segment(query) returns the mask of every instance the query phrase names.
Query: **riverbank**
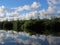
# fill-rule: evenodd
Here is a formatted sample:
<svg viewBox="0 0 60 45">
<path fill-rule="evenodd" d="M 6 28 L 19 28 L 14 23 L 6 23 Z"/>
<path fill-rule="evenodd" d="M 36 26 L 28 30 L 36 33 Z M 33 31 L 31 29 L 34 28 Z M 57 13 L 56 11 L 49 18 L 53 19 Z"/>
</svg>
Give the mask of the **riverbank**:
<svg viewBox="0 0 60 45">
<path fill-rule="evenodd" d="M 60 18 L 56 17 L 57 18 L 45 19 L 47 18 L 43 19 L 37 18 L 35 19 L 23 20 L 10 21 L 6 21 L 8 20 L 1 22 L 0 23 L 0 30 L 3 29 L 8 31 L 11 30 L 19 32 L 20 31 L 27 32 L 32 35 L 32 34 L 36 35 L 34 34 L 40 34 L 51 35 L 60 36 Z"/>
</svg>

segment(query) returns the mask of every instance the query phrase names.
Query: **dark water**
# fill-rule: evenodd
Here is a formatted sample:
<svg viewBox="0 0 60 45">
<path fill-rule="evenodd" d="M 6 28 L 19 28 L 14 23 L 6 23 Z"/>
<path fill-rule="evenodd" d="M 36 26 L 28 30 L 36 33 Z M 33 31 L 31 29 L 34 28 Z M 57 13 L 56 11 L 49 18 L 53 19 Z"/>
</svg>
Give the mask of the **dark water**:
<svg viewBox="0 0 60 45">
<path fill-rule="evenodd" d="M 12 31 L 14 32 L 10 31 L 6 32 L 7 31 L 1 31 L 0 29 L 0 45 L 60 45 L 60 37 L 56 37 L 49 35 L 48 36 L 42 35 L 37 36 L 36 34 L 36 36 L 34 35 L 30 36 L 30 35 L 24 32 L 20 32 Z"/>
</svg>

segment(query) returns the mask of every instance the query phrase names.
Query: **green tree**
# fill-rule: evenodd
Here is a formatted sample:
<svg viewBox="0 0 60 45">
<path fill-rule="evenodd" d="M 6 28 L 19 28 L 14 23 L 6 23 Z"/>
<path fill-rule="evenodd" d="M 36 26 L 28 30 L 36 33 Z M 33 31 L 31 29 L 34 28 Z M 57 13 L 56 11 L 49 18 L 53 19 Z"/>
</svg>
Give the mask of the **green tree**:
<svg viewBox="0 0 60 45">
<path fill-rule="evenodd" d="M 17 21 L 13 21 L 13 30 L 17 31 Z"/>
</svg>

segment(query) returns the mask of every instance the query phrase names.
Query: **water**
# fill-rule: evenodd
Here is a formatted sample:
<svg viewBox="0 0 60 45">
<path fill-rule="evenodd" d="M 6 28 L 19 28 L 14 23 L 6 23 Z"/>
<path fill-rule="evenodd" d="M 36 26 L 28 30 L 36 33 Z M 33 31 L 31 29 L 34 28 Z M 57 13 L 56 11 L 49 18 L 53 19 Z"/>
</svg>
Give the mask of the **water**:
<svg viewBox="0 0 60 45">
<path fill-rule="evenodd" d="M 28 33 L 22 32 L 10 31 L 8 31 L 0 30 L 0 45 L 60 45 L 60 37 L 56 37 L 49 35 L 48 36 L 42 35 L 37 36 L 36 34 L 36 36 L 34 35 L 30 36 Z"/>
</svg>

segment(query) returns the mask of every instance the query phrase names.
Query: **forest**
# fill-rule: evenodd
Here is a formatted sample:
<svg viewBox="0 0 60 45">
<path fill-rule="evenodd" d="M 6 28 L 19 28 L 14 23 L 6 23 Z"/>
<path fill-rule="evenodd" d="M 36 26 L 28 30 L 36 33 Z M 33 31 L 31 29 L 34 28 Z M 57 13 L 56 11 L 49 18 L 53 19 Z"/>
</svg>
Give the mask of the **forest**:
<svg viewBox="0 0 60 45">
<path fill-rule="evenodd" d="M 1 22 L 0 23 L 0 30 L 7 30 L 5 31 L 11 30 L 19 32 L 20 31 L 26 32 L 30 34 L 30 35 L 35 34 L 43 34 L 50 35 L 48 34 L 53 35 L 55 35 L 60 36 L 60 18 L 59 18 L 55 17 L 57 18 L 45 19 L 47 18 L 41 19 L 39 18 L 27 20 L 22 20 L 10 21 L 6 21 L 8 20 Z"/>
</svg>

